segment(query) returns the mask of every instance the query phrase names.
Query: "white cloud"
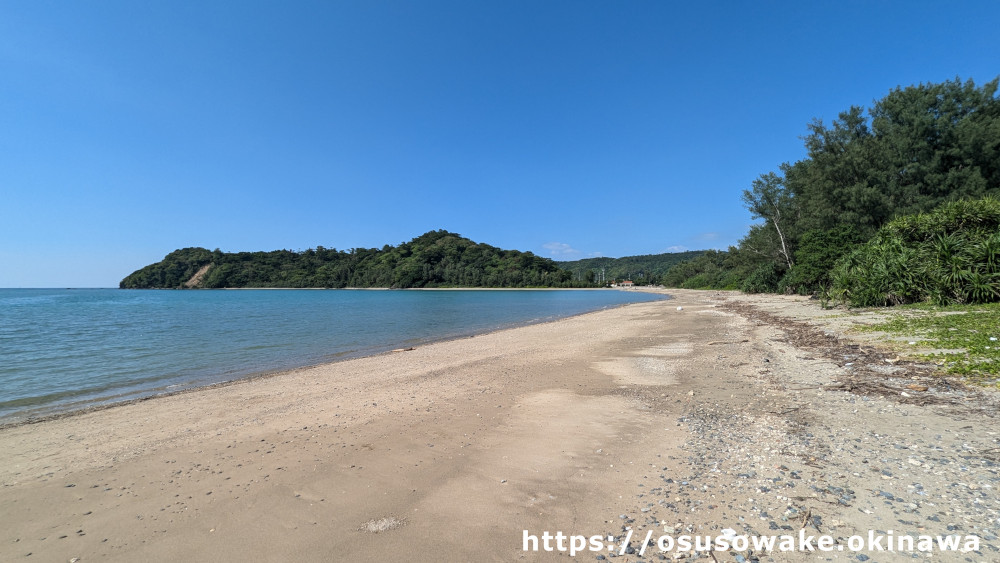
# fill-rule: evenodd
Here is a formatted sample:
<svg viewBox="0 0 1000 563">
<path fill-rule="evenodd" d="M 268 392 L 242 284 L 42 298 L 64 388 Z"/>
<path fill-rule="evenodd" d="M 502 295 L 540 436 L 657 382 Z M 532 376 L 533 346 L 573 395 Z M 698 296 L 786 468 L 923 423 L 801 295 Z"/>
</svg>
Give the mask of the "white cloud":
<svg viewBox="0 0 1000 563">
<path fill-rule="evenodd" d="M 542 245 L 549 253 L 552 257 L 570 257 L 579 255 L 580 251 L 573 248 L 568 244 L 559 242 L 550 242 Z"/>
<path fill-rule="evenodd" d="M 720 234 L 716 232 L 708 232 L 699 234 L 694 237 L 697 240 L 712 241 L 716 240 L 720 238 Z"/>
<path fill-rule="evenodd" d="M 666 251 L 667 252 L 673 253 L 678 252 L 684 252 L 688 250 L 688 248 L 682 245 L 674 245 L 667 248 Z"/>
</svg>

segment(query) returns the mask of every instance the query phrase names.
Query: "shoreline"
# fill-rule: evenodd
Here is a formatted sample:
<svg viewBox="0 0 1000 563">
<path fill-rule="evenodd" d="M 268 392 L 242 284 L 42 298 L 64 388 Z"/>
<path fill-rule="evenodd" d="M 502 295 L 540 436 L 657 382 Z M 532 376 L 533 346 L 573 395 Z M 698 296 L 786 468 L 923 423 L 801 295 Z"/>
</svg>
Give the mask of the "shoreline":
<svg viewBox="0 0 1000 563">
<path fill-rule="evenodd" d="M 57 405 L 47 409 L 43 404 L 34 410 L 24 409 L 18 413 L 0 416 L 0 431 L 7 428 L 38 423 L 140 403 L 166 397 L 228 386 L 258 379 L 276 377 L 305 369 L 317 368 L 352 360 L 395 353 L 408 350 L 391 348 L 400 344 L 412 350 L 412 346 L 399 342 L 353 353 L 347 353 L 335 360 L 295 366 L 289 368 L 248 373 L 234 378 L 210 383 L 192 383 L 186 386 L 172 385 L 165 387 L 182 386 L 178 390 L 157 392 L 157 388 L 150 389 L 149 393 L 130 399 L 116 400 L 109 398 L 79 401 L 87 406 L 61 408 Z M 573 317 L 630 305 L 630 303 L 607 305 L 600 309 L 553 318 L 512 324 L 484 332 L 474 332 L 451 336 L 435 337 L 416 343 L 420 346 L 465 339 L 523 327 L 554 322 Z M 664 296 L 662 300 L 671 300 L 671 295 L 664 290 L 646 289 L 645 292 Z M 451 288 L 414 288 L 413 291 L 456 291 Z M 511 291 L 534 290 L 529 288 L 495 288 L 487 290 Z M 255 289 L 282 290 L 286 288 L 219 288 L 245 290 Z M 344 290 L 351 289 L 382 290 L 382 288 L 339 288 Z M 29 414 L 40 410 L 46 413 L 35 417 Z M 294 289 L 326 289 L 324 288 L 290 288 Z M 466 288 L 470 290 L 486 290 L 482 288 Z M 19 413 L 29 413 L 25 418 L 16 418 L 25 415 Z M 595 290 L 588 288 L 573 288 L 583 290 Z M 599 289 L 617 289 L 615 288 L 595 288 Z"/>
<path fill-rule="evenodd" d="M 127 291 L 142 291 L 177 290 L 186 291 L 190 290 L 205 291 L 281 290 L 336 291 L 350 290 L 355 291 L 572 291 L 617 290 L 626 291 L 632 289 L 648 288 L 652 290 L 665 289 L 648 286 L 640 286 L 633 288 L 599 287 L 461 287 L 409 287 L 405 288 L 383 287 L 345 287 L 341 288 L 327 287 L 233 287 L 211 288 L 83 288 L 80 289 L 119 289 Z M 26 288 L 30 289 L 64 289 L 62 288 Z"/>
<path fill-rule="evenodd" d="M 997 482 L 996 394 L 973 392 L 936 379 L 919 399 L 892 390 L 922 373 L 918 364 L 888 363 L 870 343 L 830 336 L 843 318 L 801 298 L 680 290 L 672 300 L 633 304 L 555 321 L 422 346 L 409 352 L 366 357 L 40 423 L 0 429 L 0 557 L 10 561 L 261 560 L 565 560 L 566 554 L 522 551 L 523 532 L 634 536 L 634 549 L 646 534 L 713 534 L 730 527 L 742 534 L 829 534 L 844 546 L 847 537 L 890 528 L 902 534 L 963 534 L 982 538 L 975 560 L 993 559 L 1000 550 L 996 524 L 1000 503 L 991 493 Z M 764 561 L 815 561 L 817 552 L 756 554 Z M 909 554 L 863 553 L 881 560 L 910 560 Z M 863 376 L 883 387 L 843 387 Z M 855 560 L 853 551 L 825 553 L 832 560 Z M 581 560 L 595 560 L 590 551 L 576 555 Z M 712 561 L 705 553 L 684 559 Z"/>
</svg>

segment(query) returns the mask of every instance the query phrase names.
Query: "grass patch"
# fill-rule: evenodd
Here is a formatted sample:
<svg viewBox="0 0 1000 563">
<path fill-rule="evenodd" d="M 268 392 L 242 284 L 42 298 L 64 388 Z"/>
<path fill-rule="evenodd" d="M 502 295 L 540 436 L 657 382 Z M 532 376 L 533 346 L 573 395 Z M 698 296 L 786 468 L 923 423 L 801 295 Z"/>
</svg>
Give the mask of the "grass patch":
<svg viewBox="0 0 1000 563">
<path fill-rule="evenodd" d="M 900 312 L 888 321 L 856 328 L 861 332 L 884 332 L 891 336 L 902 336 L 918 342 L 919 348 L 946 350 L 934 352 L 913 354 L 919 357 L 939 364 L 945 372 L 961 376 L 971 383 L 1000 387 L 1000 307 L 1000 303 L 982 305 L 955 305 L 942 307 L 925 304 L 918 304 L 899 307 Z"/>
</svg>

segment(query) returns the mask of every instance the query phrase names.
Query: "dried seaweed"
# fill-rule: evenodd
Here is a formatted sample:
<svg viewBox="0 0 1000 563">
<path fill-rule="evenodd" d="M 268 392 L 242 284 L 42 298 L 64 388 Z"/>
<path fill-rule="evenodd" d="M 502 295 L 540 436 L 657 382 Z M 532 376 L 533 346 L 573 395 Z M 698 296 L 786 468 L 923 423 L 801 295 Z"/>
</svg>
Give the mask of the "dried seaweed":
<svg viewBox="0 0 1000 563">
<path fill-rule="evenodd" d="M 720 308 L 737 314 L 751 321 L 775 327 L 785 332 L 780 340 L 816 356 L 822 357 L 845 369 L 834 383 L 821 387 L 826 390 L 840 390 L 859 395 L 880 396 L 900 403 L 920 406 L 935 405 L 948 406 L 966 411 L 974 410 L 993 417 L 995 412 L 994 401 L 981 390 L 965 384 L 957 379 L 939 375 L 936 365 L 902 359 L 876 347 L 848 341 L 810 324 L 766 312 L 750 304 L 729 301 L 719 305 Z"/>
</svg>

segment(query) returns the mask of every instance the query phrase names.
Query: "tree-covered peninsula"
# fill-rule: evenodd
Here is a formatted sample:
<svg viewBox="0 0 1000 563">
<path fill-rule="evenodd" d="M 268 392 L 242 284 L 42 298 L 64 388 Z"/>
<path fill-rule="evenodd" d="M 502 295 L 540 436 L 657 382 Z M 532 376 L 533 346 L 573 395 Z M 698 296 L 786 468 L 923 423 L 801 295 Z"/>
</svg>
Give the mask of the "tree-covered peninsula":
<svg viewBox="0 0 1000 563">
<path fill-rule="evenodd" d="M 372 288 L 495 287 L 587 287 L 593 284 L 574 280 L 571 272 L 561 269 L 554 261 L 526 252 L 500 249 L 486 244 L 476 243 L 455 233 L 439 230 L 426 233 L 406 243 L 380 248 L 357 248 L 342 250 L 320 247 L 299 252 L 288 250 L 231 253 L 201 248 L 185 248 L 170 253 L 161 261 L 147 266 L 129 275 L 120 282 L 120 287 L 131 289 L 161 288 Z"/>
</svg>

